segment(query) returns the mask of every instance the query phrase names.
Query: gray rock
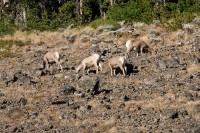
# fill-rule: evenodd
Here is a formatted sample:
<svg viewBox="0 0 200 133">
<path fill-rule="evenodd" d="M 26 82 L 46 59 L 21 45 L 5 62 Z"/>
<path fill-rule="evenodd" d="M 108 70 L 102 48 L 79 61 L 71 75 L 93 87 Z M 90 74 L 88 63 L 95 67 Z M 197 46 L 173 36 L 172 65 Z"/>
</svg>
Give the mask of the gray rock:
<svg viewBox="0 0 200 133">
<path fill-rule="evenodd" d="M 90 40 L 93 44 L 97 44 L 101 42 L 102 40 L 102 38 L 98 37 L 94 37 L 96 38 L 91 38 Z"/>
<path fill-rule="evenodd" d="M 65 104 L 69 102 L 68 97 L 65 96 L 67 95 L 61 95 L 63 96 L 58 95 L 60 96 L 56 95 L 54 95 L 49 98 L 49 102 L 52 104 L 57 104 L 57 105 L 61 104 Z"/>
<path fill-rule="evenodd" d="M 65 86 L 60 87 L 58 90 L 59 93 L 61 94 L 68 95 L 72 94 L 77 90 L 72 86 L 65 85 Z"/>
<path fill-rule="evenodd" d="M 80 35 L 87 35 L 91 36 L 94 35 L 94 31 L 93 31 L 89 29 L 83 29 L 85 30 L 81 31 Z"/>
<path fill-rule="evenodd" d="M 167 119 L 174 119 L 179 117 L 179 115 L 177 111 L 173 109 L 164 109 L 164 111 L 163 109 L 161 113 L 162 119 L 166 120 Z"/>
<path fill-rule="evenodd" d="M 73 43 L 76 39 L 77 35 L 75 34 L 71 34 L 73 35 L 63 35 L 63 39 L 64 37 L 68 42 Z"/>
<path fill-rule="evenodd" d="M 80 88 L 81 92 L 93 94 L 92 95 L 98 94 L 99 92 L 99 83 L 100 81 L 98 77 L 94 78 L 96 77 L 92 77 L 85 75 L 81 77 L 81 78 L 78 82 L 79 87 L 77 88 Z"/>
<path fill-rule="evenodd" d="M 85 43 L 89 41 L 90 41 L 89 37 L 85 36 L 82 36 L 80 39 L 81 43 Z"/>
<path fill-rule="evenodd" d="M 166 69 L 167 67 L 166 63 L 162 61 L 159 61 L 158 64 L 159 68 L 162 69 Z"/>
<path fill-rule="evenodd" d="M 104 25 L 97 27 L 97 30 L 102 31 L 107 30 L 111 30 L 115 27 L 112 25 Z"/>
<path fill-rule="evenodd" d="M 159 79 L 156 78 L 152 79 L 144 79 L 144 83 L 148 85 L 152 85 L 156 83 L 158 80 Z"/>
</svg>

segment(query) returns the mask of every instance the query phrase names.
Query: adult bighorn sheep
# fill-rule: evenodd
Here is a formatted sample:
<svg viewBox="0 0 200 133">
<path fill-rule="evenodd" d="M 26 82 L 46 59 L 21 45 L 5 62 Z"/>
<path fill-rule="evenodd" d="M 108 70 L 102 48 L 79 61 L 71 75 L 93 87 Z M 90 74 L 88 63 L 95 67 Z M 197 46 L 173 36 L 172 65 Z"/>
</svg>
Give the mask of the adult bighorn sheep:
<svg viewBox="0 0 200 133">
<path fill-rule="evenodd" d="M 126 49 L 125 58 L 128 58 L 129 55 L 131 50 L 134 50 L 137 54 L 138 57 L 140 51 L 141 55 L 143 55 L 144 49 L 148 48 L 149 47 L 146 43 L 146 42 L 142 40 L 138 40 L 134 41 L 133 40 L 129 40 L 127 41 L 125 47 L 126 45 Z"/>
<path fill-rule="evenodd" d="M 87 74 L 89 74 L 89 67 L 95 66 L 96 70 L 96 73 L 100 72 L 99 71 L 99 67 L 101 72 L 102 70 L 102 66 L 100 62 L 101 60 L 101 56 L 98 54 L 95 53 L 93 54 L 92 55 L 88 57 L 83 60 L 82 61 L 80 65 L 76 68 L 76 73 L 78 73 L 82 68 L 84 72 L 86 68 L 87 70 Z"/>
<path fill-rule="evenodd" d="M 58 51 L 50 51 L 48 52 L 44 55 L 44 59 L 43 64 L 44 69 L 47 68 L 45 69 L 49 69 L 49 63 L 54 62 L 58 65 L 58 70 L 60 66 L 60 68 L 63 73 L 63 68 L 59 61 L 60 59 L 60 55 Z"/>
<path fill-rule="evenodd" d="M 114 76 L 116 74 L 115 71 L 115 69 L 119 67 L 122 71 L 124 76 L 126 75 L 127 69 L 125 65 L 126 61 L 124 57 L 120 56 L 115 56 L 117 57 L 113 57 L 108 60 L 108 64 L 110 68 L 111 72 L 111 76 L 113 76 L 113 68 L 114 70 Z"/>
</svg>

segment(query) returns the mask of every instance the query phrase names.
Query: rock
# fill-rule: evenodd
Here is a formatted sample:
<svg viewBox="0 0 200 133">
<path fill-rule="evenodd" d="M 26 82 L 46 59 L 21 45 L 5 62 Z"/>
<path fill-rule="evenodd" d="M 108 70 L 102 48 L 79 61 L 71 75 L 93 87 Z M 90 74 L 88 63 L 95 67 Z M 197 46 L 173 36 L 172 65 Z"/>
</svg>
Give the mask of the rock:
<svg viewBox="0 0 200 133">
<path fill-rule="evenodd" d="M 99 83 L 100 81 L 98 77 L 96 78 L 85 75 L 83 76 L 82 76 L 80 80 L 78 82 L 79 87 L 81 90 L 81 92 L 93 94 L 92 95 L 98 94 L 99 92 Z"/>
<path fill-rule="evenodd" d="M 24 132 L 22 131 L 24 131 L 24 127 L 22 125 L 18 125 L 14 127 L 12 131 L 12 133 Z"/>
<path fill-rule="evenodd" d="M 88 105 L 84 105 L 86 106 L 82 106 L 81 105 L 80 110 L 84 112 L 85 111 L 87 111 L 92 110 L 92 106 Z"/>
<path fill-rule="evenodd" d="M 81 36 L 80 41 L 82 42 L 80 43 L 85 43 L 89 41 L 90 41 L 89 37 L 85 36 Z"/>
<path fill-rule="evenodd" d="M 26 117 L 26 114 L 22 109 L 18 108 L 13 108 L 9 110 L 7 114 L 8 116 L 9 117 L 13 119 L 18 120 L 22 119 Z"/>
<path fill-rule="evenodd" d="M 57 78 L 63 78 L 63 73 L 58 73 L 54 75 L 56 79 Z"/>
<path fill-rule="evenodd" d="M 77 90 L 72 86 L 65 85 L 65 86 L 60 87 L 58 90 L 60 94 L 68 95 L 72 94 Z"/>
<path fill-rule="evenodd" d="M 200 91 L 200 85 L 193 85 L 192 88 L 192 90 L 196 91 Z"/>
<path fill-rule="evenodd" d="M 85 29 L 81 31 L 80 35 L 86 35 L 93 36 L 94 35 L 94 31 L 90 29 L 86 29 L 85 27 Z"/>
<path fill-rule="evenodd" d="M 91 38 L 90 41 L 94 44 L 96 44 L 101 43 L 102 39 L 103 38 L 98 37 L 94 37 L 96 38 Z"/>
<path fill-rule="evenodd" d="M 166 69 L 167 67 L 168 66 L 164 63 L 166 62 L 160 61 L 158 63 L 159 68 L 162 69 Z"/>
<path fill-rule="evenodd" d="M 55 104 L 59 105 L 60 104 L 64 104 L 68 103 L 69 99 L 68 101 L 68 97 L 66 97 L 66 95 L 61 96 L 55 95 L 54 95 L 50 97 L 49 100 L 51 104 Z"/>
<path fill-rule="evenodd" d="M 164 109 L 164 111 L 163 109 L 161 113 L 162 119 L 166 120 L 167 119 L 174 119 L 179 117 L 179 115 L 177 111 L 172 109 Z"/>
<path fill-rule="evenodd" d="M 97 27 L 97 30 L 102 31 L 107 30 L 111 30 L 115 27 L 112 25 L 104 25 Z"/>
<path fill-rule="evenodd" d="M 63 35 L 63 39 L 64 37 L 68 42 L 73 43 L 76 39 L 77 35 L 75 34 L 71 34 L 73 35 Z"/>
<path fill-rule="evenodd" d="M 21 98 L 17 101 L 17 105 L 18 104 L 22 106 L 25 106 L 27 103 L 27 99 L 23 97 Z"/>
<path fill-rule="evenodd" d="M 129 97 L 125 95 L 125 96 L 122 97 L 122 101 L 125 102 L 131 99 Z"/>
<path fill-rule="evenodd" d="M 5 82 L 8 84 L 8 83 L 12 83 L 17 82 L 22 85 L 32 83 L 30 82 L 34 83 L 34 80 L 32 80 L 33 78 L 29 76 L 25 73 L 20 72 L 16 72 L 13 76 L 12 78 L 7 78 L 9 79 Z"/>
<path fill-rule="evenodd" d="M 107 38 L 103 40 L 104 43 L 113 44 L 114 42 L 113 38 Z"/>
<path fill-rule="evenodd" d="M 49 130 L 53 129 L 53 125 L 45 125 L 43 128 L 44 131 L 51 131 Z"/>
<path fill-rule="evenodd" d="M 152 85 L 158 81 L 158 79 L 157 78 L 151 79 L 146 79 L 145 77 L 144 82 L 144 83 L 148 85 Z"/>
</svg>

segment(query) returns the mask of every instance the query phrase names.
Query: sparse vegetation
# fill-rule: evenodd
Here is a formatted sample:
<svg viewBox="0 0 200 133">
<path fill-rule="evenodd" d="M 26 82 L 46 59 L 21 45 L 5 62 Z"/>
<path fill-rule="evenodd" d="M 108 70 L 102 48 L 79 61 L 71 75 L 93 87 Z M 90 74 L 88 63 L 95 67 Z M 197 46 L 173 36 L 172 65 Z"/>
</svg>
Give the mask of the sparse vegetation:
<svg viewBox="0 0 200 133">
<path fill-rule="evenodd" d="M 9 50 L 13 47 L 11 46 L 15 46 L 13 45 L 21 47 L 23 46 L 32 44 L 29 42 L 15 41 L 8 41 L 0 40 L 0 56 L 3 57 L 8 57 L 12 58 L 20 55 L 20 53 L 13 53 Z"/>
<path fill-rule="evenodd" d="M 88 25 L 94 28 L 96 28 L 100 26 L 107 26 L 105 25 L 110 26 L 111 26 L 112 31 L 113 30 L 117 30 L 116 29 L 120 28 L 120 24 L 117 23 L 117 22 L 110 19 L 99 19 L 95 20 Z"/>
</svg>

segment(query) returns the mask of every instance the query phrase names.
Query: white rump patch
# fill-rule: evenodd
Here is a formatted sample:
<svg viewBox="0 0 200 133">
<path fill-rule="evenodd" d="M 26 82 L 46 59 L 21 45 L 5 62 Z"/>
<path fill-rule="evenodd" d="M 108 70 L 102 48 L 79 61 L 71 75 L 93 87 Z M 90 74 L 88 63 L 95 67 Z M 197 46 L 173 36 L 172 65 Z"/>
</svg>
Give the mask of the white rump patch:
<svg viewBox="0 0 200 133">
<path fill-rule="evenodd" d="M 59 58 L 59 53 L 57 52 L 55 52 L 55 54 L 57 58 L 58 60 Z"/>
<path fill-rule="evenodd" d="M 122 57 L 120 57 L 120 60 L 123 65 L 124 63 L 124 58 Z"/>
<path fill-rule="evenodd" d="M 132 40 L 128 40 L 126 43 L 126 48 L 128 48 L 131 44 Z"/>
</svg>

